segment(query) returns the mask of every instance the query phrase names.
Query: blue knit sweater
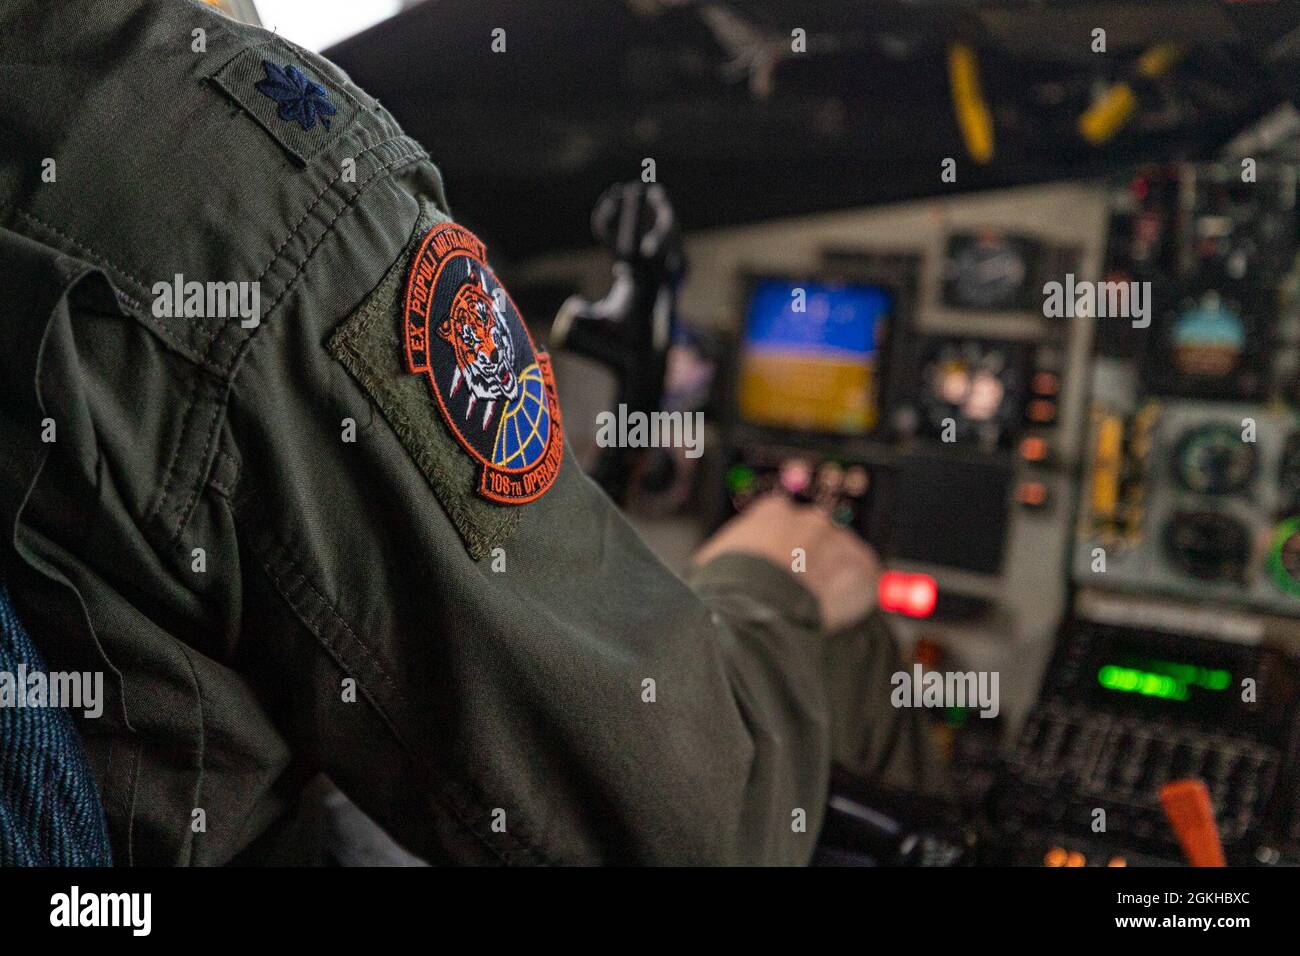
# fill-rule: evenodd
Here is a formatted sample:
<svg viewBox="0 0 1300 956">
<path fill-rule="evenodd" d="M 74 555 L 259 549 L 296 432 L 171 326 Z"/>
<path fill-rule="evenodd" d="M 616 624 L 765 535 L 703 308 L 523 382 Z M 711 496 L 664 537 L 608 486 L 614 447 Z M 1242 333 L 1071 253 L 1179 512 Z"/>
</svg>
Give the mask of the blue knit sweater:
<svg viewBox="0 0 1300 956">
<path fill-rule="evenodd" d="M 0 706 L 0 866 L 87 866 L 110 865 L 111 859 L 106 825 L 97 787 L 70 712 L 60 708 Z M 28 673 L 48 670 L 36 648 L 17 620 L 5 586 L 0 582 L 0 674 L 17 675 L 22 664 Z"/>
</svg>

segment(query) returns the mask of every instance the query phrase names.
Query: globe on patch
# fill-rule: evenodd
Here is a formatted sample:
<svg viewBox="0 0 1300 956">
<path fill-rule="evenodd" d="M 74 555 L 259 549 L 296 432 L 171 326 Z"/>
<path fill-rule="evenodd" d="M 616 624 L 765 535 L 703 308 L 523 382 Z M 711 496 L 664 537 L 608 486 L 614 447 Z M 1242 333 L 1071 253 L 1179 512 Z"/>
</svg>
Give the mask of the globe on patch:
<svg viewBox="0 0 1300 956">
<path fill-rule="evenodd" d="M 535 362 L 523 369 L 519 377 L 520 390 L 516 399 L 506 407 L 500 418 L 493 449 L 492 461 L 495 466 L 511 469 L 526 468 L 540 459 L 546 448 L 550 430 L 550 415 L 545 386 L 540 368 Z"/>
</svg>

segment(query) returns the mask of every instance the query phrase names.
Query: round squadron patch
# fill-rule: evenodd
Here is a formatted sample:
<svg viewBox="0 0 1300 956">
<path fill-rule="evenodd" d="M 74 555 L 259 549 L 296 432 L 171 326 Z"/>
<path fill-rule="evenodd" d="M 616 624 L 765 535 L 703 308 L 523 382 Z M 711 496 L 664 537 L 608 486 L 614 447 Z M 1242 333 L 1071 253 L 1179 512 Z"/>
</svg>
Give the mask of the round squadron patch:
<svg viewBox="0 0 1300 956">
<path fill-rule="evenodd" d="M 478 491 L 486 498 L 502 504 L 521 504 L 538 498 L 551 487 L 559 471 L 564 447 L 560 415 L 549 357 L 537 352 L 515 305 L 486 264 L 485 246 L 477 237 L 459 225 L 449 223 L 433 227 L 422 240 L 409 268 L 403 311 L 404 340 L 407 368 L 411 373 L 425 375 L 452 436 L 483 466 Z"/>
</svg>

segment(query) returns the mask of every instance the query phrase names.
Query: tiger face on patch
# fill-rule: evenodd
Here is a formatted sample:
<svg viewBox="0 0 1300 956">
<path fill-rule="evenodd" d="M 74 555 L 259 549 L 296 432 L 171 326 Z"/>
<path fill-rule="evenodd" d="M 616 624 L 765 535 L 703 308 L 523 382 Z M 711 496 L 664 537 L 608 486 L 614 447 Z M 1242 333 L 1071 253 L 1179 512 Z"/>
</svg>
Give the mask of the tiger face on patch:
<svg viewBox="0 0 1300 956">
<path fill-rule="evenodd" d="M 424 376 L 445 424 L 462 447 L 483 466 L 479 481 L 479 494 L 503 505 L 535 500 L 553 484 L 564 455 L 559 405 L 548 355 L 538 353 L 512 299 L 486 264 L 486 250 L 479 239 L 458 224 L 446 223 L 431 228 L 422 238 L 409 267 L 402 323 L 407 371 Z"/>
<path fill-rule="evenodd" d="M 470 411 L 476 399 L 487 402 L 482 423 L 484 430 L 490 426 L 497 401 L 511 401 L 518 395 L 519 381 L 514 367 L 515 351 L 508 324 L 498 313 L 495 303 L 484 286 L 480 272 L 476 277 L 472 263 L 468 268 L 469 274 L 455 293 L 446 319 L 437 326 L 437 334 L 452 345 L 457 366 L 447 397 L 455 396 L 464 381 L 470 391 Z"/>
</svg>

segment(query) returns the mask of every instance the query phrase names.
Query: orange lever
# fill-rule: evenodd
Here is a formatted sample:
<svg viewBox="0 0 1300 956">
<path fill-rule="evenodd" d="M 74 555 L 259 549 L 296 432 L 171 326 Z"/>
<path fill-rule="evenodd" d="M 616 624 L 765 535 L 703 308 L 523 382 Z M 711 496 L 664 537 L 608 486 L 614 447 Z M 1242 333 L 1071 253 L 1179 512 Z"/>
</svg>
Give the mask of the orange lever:
<svg viewBox="0 0 1300 956">
<path fill-rule="evenodd" d="M 1204 782 L 1198 779 L 1171 781 L 1160 789 L 1161 803 L 1190 865 L 1196 867 L 1225 867 L 1226 862 L 1215 820 L 1208 790 Z"/>
</svg>

